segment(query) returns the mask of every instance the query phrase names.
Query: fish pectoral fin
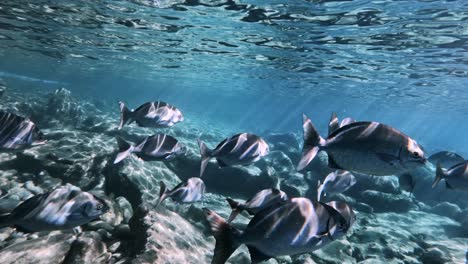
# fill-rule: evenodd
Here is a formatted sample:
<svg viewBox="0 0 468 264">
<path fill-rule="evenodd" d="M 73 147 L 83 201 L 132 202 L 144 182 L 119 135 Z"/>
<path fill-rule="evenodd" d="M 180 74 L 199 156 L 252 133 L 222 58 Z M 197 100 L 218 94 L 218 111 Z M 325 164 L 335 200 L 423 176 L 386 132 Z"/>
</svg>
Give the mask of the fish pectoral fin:
<svg viewBox="0 0 468 264">
<path fill-rule="evenodd" d="M 221 160 L 217 158 L 218 159 L 216 159 L 220 168 L 227 167 L 229 166 Z"/>
<path fill-rule="evenodd" d="M 259 263 L 261 262 L 269 259 L 272 258 L 272 257 L 265 254 L 261 252 L 257 249 L 255 247 L 249 246 L 248 245 L 248 249 L 251 257 L 251 262 L 254 263 Z"/>
<path fill-rule="evenodd" d="M 446 181 L 448 180 L 445 181 L 446 187 L 446 188 L 451 189 L 455 189 Z"/>
<path fill-rule="evenodd" d="M 390 154 L 384 153 L 376 153 L 376 154 L 380 160 L 381 160 L 388 163 L 392 163 L 400 159 L 396 156 Z"/>
<path fill-rule="evenodd" d="M 331 156 L 328 156 L 328 164 L 329 168 L 336 169 L 344 170 L 343 169 L 343 168 L 338 165 L 333 159 Z"/>
</svg>

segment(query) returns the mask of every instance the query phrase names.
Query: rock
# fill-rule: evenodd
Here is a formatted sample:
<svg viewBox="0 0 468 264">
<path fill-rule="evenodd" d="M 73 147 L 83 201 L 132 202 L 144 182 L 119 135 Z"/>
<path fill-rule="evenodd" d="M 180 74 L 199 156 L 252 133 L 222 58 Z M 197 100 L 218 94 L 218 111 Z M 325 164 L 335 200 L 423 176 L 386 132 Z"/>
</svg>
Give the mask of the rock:
<svg viewBox="0 0 468 264">
<path fill-rule="evenodd" d="M 0 200 L 0 215 L 2 214 L 9 213 L 21 203 L 22 202 L 18 199 L 7 198 L 3 198 L 1 199 Z"/>
<path fill-rule="evenodd" d="M 269 155 L 267 155 L 265 159 L 267 160 L 269 166 L 273 167 L 278 173 L 288 173 L 294 171 L 295 171 L 295 167 L 291 160 L 287 155 L 280 151 L 271 151 Z"/>
<path fill-rule="evenodd" d="M 133 214 L 133 209 L 131 205 L 128 200 L 125 199 L 125 197 L 121 197 L 121 196 L 116 198 L 116 203 L 118 204 L 120 211 L 122 214 L 123 218 L 122 222 L 124 223 L 128 223 Z"/>
<path fill-rule="evenodd" d="M 444 253 L 444 252 L 439 249 L 435 248 L 430 248 L 426 251 L 425 251 L 421 258 L 422 263 L 441 264 L 448 263 L 449 261 L 446 257 Z"/>
<path fill-rule="evenodd" d="M 248 197 L 252 196 L 260 190 L 277 186 L 276 185 L 278 180 L 274 175 L 269 174 L 269 170 L 261 170 L 256 166 L 257 164 L 246 166 L 236 166 L 220 168 L 212 159 L 208 164 L 203 177 L 203 181 L 205 182 L 207 191 L 210 192 L 237 197 Z M 166 163 L 167 167 L 175 173 L 181 180 L 185 180 L 191 177 L 198 175 L 200 168 L 200 159 L 198 155 L 195 155 L 193 150 L 188 152 L 186 156 L 178 158 L 170 162 Z"/>
<path fill-rule="evenodd" d="M 62 234 L 49 237 L 43 237 L 36 239 L 16 243 L 0 251 L 0 263 L 4 264 L 23 263 L 35 263 L 39 264 L 62 263 L 65 259 L 76 236 L 69 234 Z"/>
<path fill-rule="evenodd" d="M 295 172 L 288 175 L 287 175 L 285 179 L 281 180 L 280 185 L 280 189 L 286 193 L 290 198 L 296 197 L 300 197 L 305 196 L 307 191 L 308 191 L 309 187 L 308 183 L 305 180 L 303 174 L 302 174 Z"/>
<path fill-rule="evenodd" d="M 361 201 L 371 206 L 376 213 L 387 212 L 406 212 L 411 209 L 415 208 L 415 205 L 411 198 L 405 195 L 399 194 L 389 194 L 371 190 L 366 190 L 361 195 Z"/>
<path fill-rule="evenodd" d="M 85 232 L 80 235 L 77 239 L 72 242 L 71 248 L 63 263 L 70 264 L 82 264 L 107 263 L 111 256 L 107 251 L 106 245 L 102 242 L 99 234 L 95 232 Z"/>
<path fill-rule="evenodd" d="M 35 195 L 42 194 L 43 192 L 42 188 L 35 186 L 33 182 L 31 181 L 27 181 L 24 185 L 25 188 L 33 194 Z"/>
<path fill-rule="evenodd" d="M 130 225 L 125 224 L 121 224 L 114 229 L 114 231 L 113 235 L 118 238 L 122 240 L 129 240 L 136 239 L 129 226 Z"/>
<path fill-rule="evenodd" d="M 147 240 L 144 247 L 136 257 L 135 261 L 139 263 L 145 262 L 156 263 L 209 263 L 211 260 L 209 256 L 214 248 L 214 242 L 208 242 L 202 233 L 183 218 L 176 213 L 165 210 L 159 212 L 149 211 L 141 220 L 146 228 L 142 230 L 144 236 Z M 133 231 L 135 225 L 131 225 Z M 139 237 L 138 233 L 134 233 Z"/>
<path fill-rule="evenodd" d="M 263 137 L 268 144 L 271 150 L 276 151 L 281 151 L 285 153 L 291 154 L 297 158 L 300 154 L 300 152 L 299 143 L 295 134 L 293 133 L 286 133 L 282 134 L 278 133 L 272 133 Z"/>
<path fill-rule="evenodd" d="M 433 207 L 430 211 L 431 212 L 439 215 L 446 216 L 450 218 L 454 219 L 461 213 L 461 209 L 456 204 L 452 204 L 448 202 L 442 202 Z"/>
</svg>

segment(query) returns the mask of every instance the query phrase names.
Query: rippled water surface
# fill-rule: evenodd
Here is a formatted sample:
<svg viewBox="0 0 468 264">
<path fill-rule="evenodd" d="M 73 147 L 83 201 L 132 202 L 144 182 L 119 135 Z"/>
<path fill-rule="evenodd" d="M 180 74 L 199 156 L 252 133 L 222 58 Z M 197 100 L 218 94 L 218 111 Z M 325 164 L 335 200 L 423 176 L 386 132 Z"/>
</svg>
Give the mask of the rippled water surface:
<svg viewBox="0 0 468 264">
<path fill-rule="evenodd" d="M 150 96 L 188 105 L 188 109 L 194 113 L 216 119 L 222 112 L 223 118 L 242 126 L 263 124 L 265 129 L 289 129 L 299 123 L 298 116 L 302 111 L 319 115 L 319 126 L 326 123 L 330 111 L 337 111 L 343 115 L 350 113 L 361 119 L 377 119 L 392 123 L 396 119 L 411 130 L 429 122 L 434 123 L 430 131 L 459 133 L 457 127 L 445 117 L 449 114 L 453 120 L 463 121 L 468 111 L 467 79 L 468 75 L 467 61 L 468 5 L 465 1 L 168 1 L 13 1 L 4 0 L 0 5 L 0 69 L 6 78 L 26 81 L 30 78 L 49 81 L 49 83 L 99 96 L 123 97 L 136 104 Z"/>
</svg>

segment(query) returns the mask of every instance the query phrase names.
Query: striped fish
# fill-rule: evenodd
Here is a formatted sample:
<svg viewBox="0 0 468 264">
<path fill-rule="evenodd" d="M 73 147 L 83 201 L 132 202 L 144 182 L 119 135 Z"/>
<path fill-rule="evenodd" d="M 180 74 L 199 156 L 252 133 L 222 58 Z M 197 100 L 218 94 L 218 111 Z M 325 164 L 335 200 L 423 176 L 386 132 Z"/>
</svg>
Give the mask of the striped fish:
<svg viewBox="0 0 468 264">
<path fill-rule="evenodd" d="M 362 173 L 373 175 L 391 175 L 400 174 L 424 165 L 426 161 L 425 155 L 423 149 L 417 142 L 401 132 L 393 128 L 383 124 L 375 122 L 354 122 L 339 128 L 332 133 L 325 139 L 320 136 L 310 120 L 307 116 L 303 115 L 304 142 L 301 159 L 297 167 L 298 170 L 302 170 L 313 160 L 317 153 L 321 150 L 325 151 L 328 155 L 328 164 L 330 168 Z"/>
<path fill-rule="evenodd" d="M 23 117 L 10 113 L 0 111 L 0 150 L 8 151 L 9 150 L 17 150 L 22 149 L 33 146 L 45 144 L 46 142 L 43 134 L 32 121 Z"/>
<path fill-rule="evenodd" d="M 19 205 L 9 214 L 0 216 L 0 227 L 15 226 L 19 231 L 26 232 L 33 232 L 57 230 L 70 229 L 85 224 L 94 220 L 109 210 L 109 208 L 103 200 L 87 192 L 83 192 L 78 187 L 69 184 L 61 186 L 50 192 L 33 196 Z"/>
<path fill-rule="evenodd" d="M 157 134 L 145 138 L 135 146 L 126 141 L 119 137 L 117 137 L 117 141 L 119 148 L 119 152 L 114 162 L 115 165 L 133 153 L 143 160 L 148 161 L 163 161 L 170 160 L 178 156 L 184 155 L 186 152 L 186 146 L 173 137 L 165 134 Z"/>
<path fill-rule="evenodd" d="M 257 161 L 269 153 L 269 148 L 267 143 L 263 139 L 256 135 L 247 133 L 240 133 L 224 140 L 218 144 L 216 148 L 212 150 L 207 147 L 203 141 L 199 140 L 198 141 L 201 157 L 201 162 L 200 177 L 202 176 L 209 160 L 214 157 L 217 161 L 220 167 L 223 167 L 237 165 L 248 165 Z"/>
<path fill-rule="evenodd" d="M 338 211 L 330 205 L 312 201 L 306 198 L 292 198 L 291 200 L 277 207 L 261 211 L 254 216 L 243 232 L 231 226 L 222 218 L 214 212 L 205 208 L 204 212 L 216 240 L 216 244 L 212 264 L 219 264 L 225 263 L 232 253 L 242 244 L 246 244 L 250 253 L 252 263 L 257 263 L 277 256 L 301 254 L 313 251 L 322 247 L 330 242 L 334 239 L 342 236 L 349 230 L 350 226 L 353 222 L 348 220 Z"/>
<path fill-rule="evenodd" d="M 136 122 L 138 126 L 143 127 L 148 127 L 161 128 L 170 127 L 179 122 L 182 122 L 184 119 L 182 112 L 180 110 L 173 106 L 161 101 L 157 101 L 153 102 L 148 102 L 142 105 L 135 110 L 131 111 L 127 108 L 123 102 L 119 102 L 119 105 L 121 113 L 121 117 L 119 127 L 119 131 L 124 125 Z"/>
<path fill-rule="evenodd" d="M 444 179 L 446 183 L 446 187 L 450 189 L 455 189 L 459 190 L 468 191 L 468 161 L 464 161 L 458 164 L 457 164 L 446 170 L 442 168 L 440 164 L 437 165 L 436 176 L 434 181 L 432 187 L 433 188 L 439 183 L 441 179 Z"/>
<path fill-rule="evenodd" d="M 324 196 L 327 194 L 333 195 L 334 194 L 342 193 L 350 188 L 356 183 L 356 179 L 353 174 L 347 171 L 339 170 L 329 173 L 321 185 L 319 180 L 318 184 L 317 197 L 317 201 L 320 201 L 322 192 L 325 192 Z"/>
<path fill-rule="evenodd" d="M 201 179 L 197 177 L 193 177 L 184 182 L 182 182 L 175 187 L 171 190 L 167 189 L 165 184 L 161 180 L 160 185 L 160 194 L 159 199 L 155 207 L 156 207 L 166 199 L 170 197 L 173 200 L 179 203 L 191 203 L 196 202 L 201 200 L 205 192 L 206 187 L 204 183 Z"/>
<path fill-rule="evenodd" d="M 266 189 L 261 191 L 256 194 L 251 198 L 242 204 L 230 198 L 226 199 L 231 207 L 232 211 L 228 219 L 228 223 L 232 222 L 238 214 L 245 210 L 251 215 L 253 215 L 263 210 L 272 206 L 276 206 L 288 200 L 288 196 L 284 192 L 279 190 L 275 188 Z"/>
<path fill-rule="evenodd" d="M 346 226 L 351 227 L 354 223 L 356 220 L 356 216 L 354 212 L 350 206 L 345 202 L 341 201 L 332 201 L 325 204 L 332 207 L 337 211 L 339 212 L 346 222 Z M 338 239 L 345 235 L 345 233 L 341 232 L 342 233 L 337 233 L 333 235 L 332 239 Z"/>
</svg>

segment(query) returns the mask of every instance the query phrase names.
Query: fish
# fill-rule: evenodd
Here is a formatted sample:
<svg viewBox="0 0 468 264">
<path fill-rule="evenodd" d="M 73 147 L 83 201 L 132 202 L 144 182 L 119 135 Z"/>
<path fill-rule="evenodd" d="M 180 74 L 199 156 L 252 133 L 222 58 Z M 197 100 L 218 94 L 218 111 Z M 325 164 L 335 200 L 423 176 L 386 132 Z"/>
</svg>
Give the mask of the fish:
<svg viewBox="0 0 468 264">
<path fill-rule="evenodd" d="M 468 161 L 464 161 L 458 164 L 457 164 L 446 170 L 442 168 L 440 164 L 437 165 L 436 172 L 436 176 L 434 181 L 431 188 L 433 188 L 439 183 L 441 179 L 444 179 L 446 183 L 446 187 L 450 189 L 455 189 L 464 191 L 468 191 Z"/>
<path fill-rule="evenodd" d="M 431 155 L 428 159 L 428 161 L 437 166 L 438 162 L 443 168 L 449 168 L 464 161 L 465 159 L 457 153 L 448 151 L 441 151 Z"/>
<path fill-rule="evenodd" d="M 185 154 L 187 150 L 186 146 L 173 137 L 165 134 L 156 134 L 145 138 L 134 146 L 130 143 L 119 137 L 116 137 L 119 149 L 119 152 L 114 160 L 114 164 L 118 163 L 133 153 L 141 159 L 145 161 L 166 161 Z"/>
<path fill-rule="evenodd" d="M 340 201 L 332 201 L 332 202 L 325 203 L 330 206 L 340 213 L 343 218 L 345 219 L 347 227 L 352 227 L 356 220 L 356 216 L 353 210 L 350 205 L 349 206 L 346 202 Z M 333 239 L 338 239 L 342 237 L 345 233 L 338 233 L 333 236 Z"/>
<path fill-rule="evenodd" d="M 245 210 L 251 215 L 254 215 L 259 212 L 269 207 L 278 205 L 288 200 L 288 196 L 282 191 L 275 188 L 271 188 L 262 190 L 257 193 L 251 198 L 242 204 L 230 198 L 226 198 L 232 210 L 227 222 L 230 223 L 236 218 L 238 214 Z"/>
<path fill-rule="evenodd" d="M 131 124 L 132 122 L 136 122 L 138 126 L 142 127 L 163 128 L 171 127 L 177 123 L 184 121 L 184 117 L 181 111 L 176 107 L 161 101 L 148 102 L 143 104 L 133 111 L 129 110 L 124 103 L 120 100 L 119 105 L 121 114 L 120 118 L 119 131 L 125 125 Z"/>
<path fill-rule="evenodd" d="M 209 160 L 214 157 L 217 161 L 218 165 L 222 167 L 237 165 L 248 165 L 257 161 L 269 154 L 269 146 L 262 138 L 256 135 L 248 133 L 241 133 L 225 139 L 212 150 L 207 147 L 205 143 L 198 139 L 199 149 L 200 147 L 201 160 L 200 177 L 202 177 Z"/>
<path fill-rule="evenodd" d="M 318 202 L 314 202 L 306 198 L 291 198 L 288 202 L 259 212 L 251 219 L 246 228 L 242 231 L 232 226 L 212 210 L 205 208 L 203 210 L 207 221 L 216 240 L 214 254 L 211 264 L 224 264 L 230 256 L 240 245 L 244 244 L 248 247 L 250 254 L 252 263 L 257 263 L 273 257 L 307 253 L 320 248 L 329 243 L 335 238 L 346 234 L 350 227 L 346 219 L 333 207 L 323 203 Z"/>
<path fill-rule="evenodd" d="M 36 125 L 35 123 L 28 119 L 15 114 L 2 111 L 0 111 L 0 150 L 5 151 L 9 151 L 22 150 L 34 146 L 43 145 L 47 142 L 44 135 Z"/>
<path fill-rule="evenodd" d="M 166 199 L 170 197 L 173 200 L 179 203 L 191 203 L 196 202 L 201 200 L 205 192 L 206 186 L 202 179 L 196 177 L 192 177 L 186 181 L 181 183 L 176 186 L 171 190 L 168 190 L 164 182 L 160 181 L 160 192 L 158 201 L 155 207 L 156 207 Z"/>
<path fill-rule="evenodd" d="M 19 231 L 28 233 L 44 231 L 60 230 L 71 229 L 88 223 L 98 218 L 109 210 L 109 206 L 100 198 L 90 193 L 82 191 L 77 187 L 70 184 L 60 186 L 52 191 L 33 196 L 20 204 L 9 214 L 4 214 L 0 216 L 0 228 L 11 226 L 15 227 Z"/>
<path fill-rule="evenodd" d="M 400 174 L 419 167 L 426 163 L 425 153 L 422 147 L 413 139 L 393 128 L 382 123 L 374 122 L 361 121 L 348 124 L 336 130 L 325 139 L 321 137 L 308 117 L 303 113 L 304 141 L 302 155 L 297 167 L 298 171 L 304 169 L 315 157 L 319 151 L 325 151 L 328 155 L 328 166 L 333 169 L 345 170 L 372 175 L 380 176 Z"/>
<path fill-rule="evenodd" d="M 401 189 L 410 193 L 412 193 L 414 190 L 415 186 L 415 182 L 413 176 L 409 173 L 406 172 L 406 173 L 401 174 L 399 177 L 399 183 L 400 189 Z"/>
<path fill-rule="evenodd" d="M 318 182 L 317 197 L 317 201 L 320 201 L 322 192 L 325 192 L 324 197 L 327 194 L 336 194 L 344 192 L 350 188 L 356 183 L 356 177 L 348 171 L 338 170 L 328 174 L 322 185 L 319 180 Z"/>
<path fill-rule="evenodd" d="M 336 113 L 334 112 L 332 112 L 328 127 L 328 135 L 332 134 L 335 131 L 341 127 L 356 122 L 353 118 L 349 117 L 347 117 L 340 122 L 339 121 L 339 120 Z"/>
</svg>

